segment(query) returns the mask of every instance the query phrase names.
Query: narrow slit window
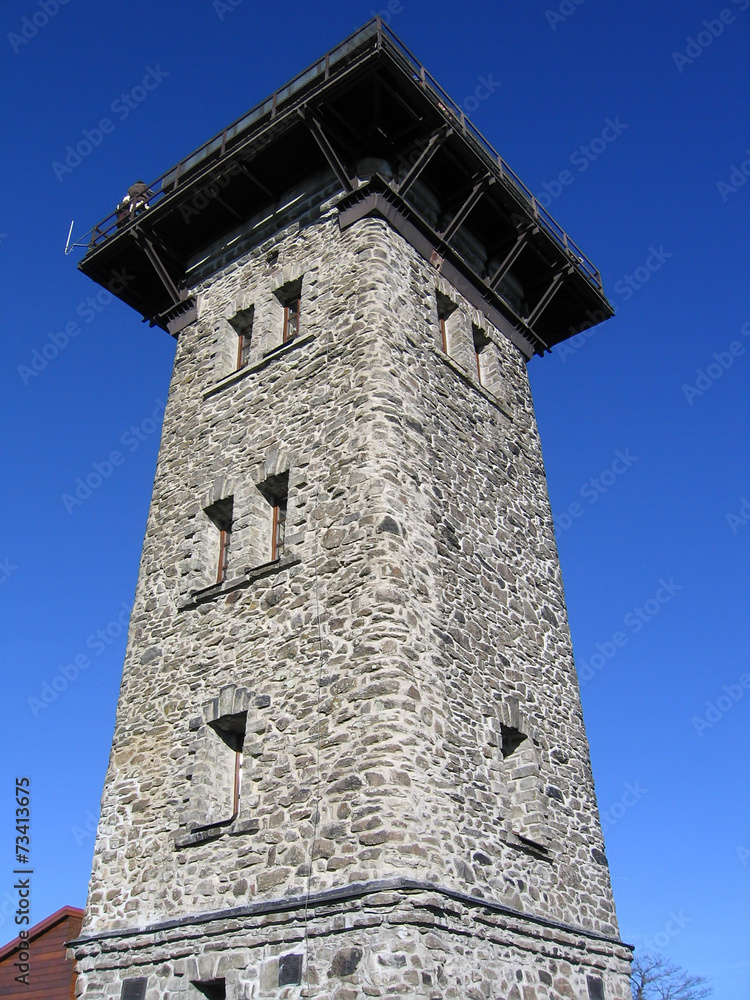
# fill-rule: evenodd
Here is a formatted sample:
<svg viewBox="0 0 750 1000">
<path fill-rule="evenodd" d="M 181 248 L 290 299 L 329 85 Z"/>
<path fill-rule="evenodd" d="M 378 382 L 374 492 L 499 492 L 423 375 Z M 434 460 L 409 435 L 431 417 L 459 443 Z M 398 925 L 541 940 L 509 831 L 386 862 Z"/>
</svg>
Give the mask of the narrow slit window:
<svg viewBox="0 0 750 1000">
<path fill-rule="evenodd" d="M 271 508 L 270 560 L 274 561 L 282 557 L 285 545 L 288 502 L 288 484 L 289 476 L 288 471 L 269 478 L 258 487 Z"/>
<path fill-rule="evenodd" d="M 205 512 L 218 531 L 218 548 L 217 569 L 215 583 L 220 584 L 226 579 L 229 565 L 229 558 L 233 517 L 233 497 L 229 497 L 211 505 Z"/>
<path fill-rule="evenodd" d="M 490 342 L 488 338 L 475 326 L 472 331 L 473 339 L 473 346 L 475 359 L 477 378 L 480 384 L 484 384 L 484 368 L 487 354 L 483 355 Z"/>
<path fill-rule="evenodd" d="M 230 527 L 220 529 L 219 542 L 219 554 L 216 583 L 220 583 L 224 581 L 227 574 L 228 560 L 231 531 Z"/>
<path fill-rule="evenodd" d="M 546 829 L 545 812 L 538 763 L 533 740 L 517 728 L 500 724 L 500 745 L 507 792 L 509 813 L 508 818 L 511 831 L 524 842 L 546 849 Z"/>
<path fill-rule="evenodd" d="M 235 331 L 238 339 L 236 361 L 236 369 L 240 370 L 248 365 L 251 358 L 254 315 L 254 307 L 252 306 L 239 312 L 229 320 L 230 324 Z"/>
<path fill-rule="evenodd" d="M 441 293 L 436 293 L 437 305 L 438 326 L 440 338 L 439 345 L 444 354 L 450 354 L 451 342 L 450 344 L 451 323 L 450 318 L 457 309 L 457 305 Z"/>
<path fill-rule="evenodd" d="M 251 347 L 251 331 L 238 334 L 238 350 L 236 366 L 238 370 L 246 367 L 249 362 Z"/>
<path fill-rule="evenodd" d="M 440 314 L 439 319 L 439 327 L 441 338 L 441 347 L 444 353 L 448 355 L 448 348 L 446 324 L 446 317 Z"/>
<path fill-rule="evenodd" d="M 205 823 L 193 828 L 193 832 L 232 825 L 239 813 L 242 777 L 243 751 L 247 716 L 245 712 L 230 716 L 224 716 L 210 723 L 208 728 L 213 732 L 207 734 L 210 738 L 205 757 L 206 776 L 206 792 L 211 796 L 206 808 Z"/>
<path fill-rule="evenodd" d="M 281 308 L 282 320 L 281 338 L 283 344 L 292 341 L 300 334 L 301 322 L 302 277 L 286 283 L 274 291 L 274 295 Z"/>
<path fill-rule="evenodd" d="M 299 334 L 300 328 L 300 307 L 301 301 L 299 296 L 287 302 L 284 306 L 283 335 L 282 342 L 285 343 L 293 339 Z"/>
<path fill-rule="evenodd" d="M 271 561 L 275 560 L 280 557 L 283 552 L 287 511 L 287 497 L 284 495 L 276 498 L 273 507 L 272 530 L 272 542 Z"/>
</svg>

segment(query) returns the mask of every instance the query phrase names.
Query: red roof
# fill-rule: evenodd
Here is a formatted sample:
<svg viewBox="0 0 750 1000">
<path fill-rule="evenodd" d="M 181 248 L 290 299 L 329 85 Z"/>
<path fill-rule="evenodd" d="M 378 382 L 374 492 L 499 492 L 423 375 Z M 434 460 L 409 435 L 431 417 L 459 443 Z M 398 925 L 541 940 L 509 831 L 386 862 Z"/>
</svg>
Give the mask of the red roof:
<svg viewBox="0 0 750 1000">
<path fill-rule="evenodd" d="M 28 940 L 32 940 L 40 935 L 59 922 L 68 917 L 75 917 L 82 918 L 84 914 L 83 909 L 69 906 L 65 906 L 60 909 L 32 927 L 28 933 Z M 17 937 L 0 948 L 0 961 L 17 949 L 21 939 Z"/>
</svg>

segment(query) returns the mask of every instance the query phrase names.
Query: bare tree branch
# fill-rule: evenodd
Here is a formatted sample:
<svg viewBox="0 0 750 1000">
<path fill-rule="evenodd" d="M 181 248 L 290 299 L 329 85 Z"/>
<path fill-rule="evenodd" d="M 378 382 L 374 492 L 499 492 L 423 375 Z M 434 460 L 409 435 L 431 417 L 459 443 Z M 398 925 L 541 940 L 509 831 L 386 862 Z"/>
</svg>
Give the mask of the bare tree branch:
<svg viewBox="0 0 750 1000">
<path fill-rule="evenodd" d="M 660 955 L 648 953 L 634 957 L 631 976 L 631 989 L 633 1000 L 701 1000 L 712 995 L 713 989 L 703 977 L 689 975 L 681 968 L 673 964 Z"/>
</svg>

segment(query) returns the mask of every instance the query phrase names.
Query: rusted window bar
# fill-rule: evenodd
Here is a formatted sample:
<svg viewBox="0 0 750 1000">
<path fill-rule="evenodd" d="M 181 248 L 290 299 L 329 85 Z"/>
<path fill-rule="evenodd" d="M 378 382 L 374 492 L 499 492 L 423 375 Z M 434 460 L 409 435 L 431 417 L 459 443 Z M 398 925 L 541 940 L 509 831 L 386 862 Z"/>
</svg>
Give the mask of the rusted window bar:
<svg viewBox="0 0 750 1000">
<path fill-rule="evenodd" d="M 231 532 L 229 528 L 220 529 L 219 552 L 217 575 L 216 583 L 219 584 L 225 580 L 227 572 L 230 537 Z"/>
<path fill-rule="evenodd" d="M 284 322 L 283 327 L 282 342 L 285 343 L 291 340 L 299 334 L 300 322 L 300 299 L 298 298 L 284 306 Z"/>
<path fill-rule="evenodd" d="M 244 368 L 248 364 L 251 347 L 251 343 L 252 337 L 251 333 L 246 331 L 238 333 L 238 349 L 236 365 L 237 370 Z"/>
<path fill-rule="evenodd" d="M 271 561 L 279 559 L 283 552 L 285 533 L 285 527 L 287 511 L 287 496 L 281 496 L 276 498 L 272 509 L 273 513 L 272 520 L 272 532 Z"/>
</svg>

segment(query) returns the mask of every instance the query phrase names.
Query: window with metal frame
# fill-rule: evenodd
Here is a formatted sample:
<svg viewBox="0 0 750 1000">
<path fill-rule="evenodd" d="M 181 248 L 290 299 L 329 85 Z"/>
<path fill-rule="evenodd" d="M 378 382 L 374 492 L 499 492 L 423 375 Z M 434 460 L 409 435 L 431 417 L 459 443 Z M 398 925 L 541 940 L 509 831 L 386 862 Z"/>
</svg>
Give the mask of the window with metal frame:
<svg viewBox="0 0 750 1000">
<path fill-rule="evenodd" d="M 235 331 L 238 339 L 236 361 L 236 371 L 248 366 L 251 358 L 253 325 L 254 319 L 254 305 L 239 311 L 228 321 Z"/>
<path fill-rule="evenodd" d="M 296 297 L 284 305 L 283 329 L 282 342 L 285 343 L 295 338 L 300 333 L 300 315 L 301 299 Z"/>
<path fill-rule="evenodd" d="M 289 472 L 285 472 L 271 477 L 257 487 L 272 508 L 271 525 L 270 561 L 275 561 L 283 556 L 285 541 L 288 504 L 288 492 Z"/>
<path fill-rule="evenodd" d="M 472 327 L 473 346 L 476 369 L 477 379 L 481 386 L 484 382 L 484 363 L 485 359 L 482 356 L 490 342 L 484 333 L 477 327 Z"/>
<path fill-rule="evenodd" d="M 440 347 L 444 354 L 450 354 L 450 332 L 451 334 L 449 319 L 457 310 L 457 305 L 446 296 L 439 292 L 436 293 L 437 307 L 438 325 L 440 336 Z"/>
<path fill-rule="evenodd" d="M 229 563 L 229 556 L 233 518 L 233 497 L 229 497 L 216 502 L 204 510 L 206 514 L 218 530 L 219 536 L 217 570 L 215 583 L 220 584 L 226 580 Z"/>
</svg>

